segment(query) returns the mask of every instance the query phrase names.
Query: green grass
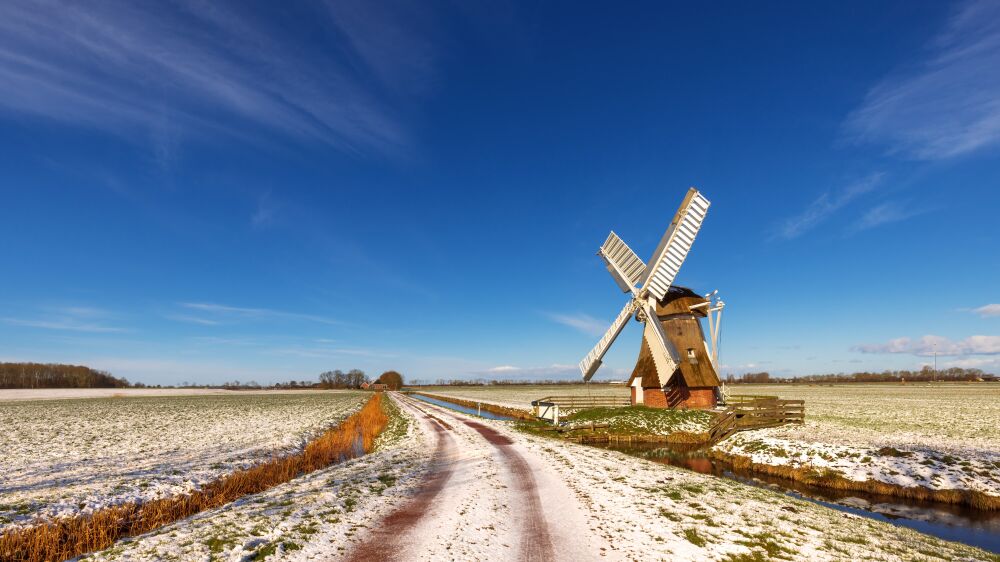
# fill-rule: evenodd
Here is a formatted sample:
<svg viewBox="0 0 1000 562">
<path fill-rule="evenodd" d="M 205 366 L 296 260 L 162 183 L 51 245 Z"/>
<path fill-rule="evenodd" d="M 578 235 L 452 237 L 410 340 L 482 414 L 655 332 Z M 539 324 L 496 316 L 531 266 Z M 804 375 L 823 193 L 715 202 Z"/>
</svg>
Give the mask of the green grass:
<svg viewBox="0 0 1000 562">
<path fill-rule="evenodd" d="M 602 424 L 606 423 L 610 425 L 605 431 L 615 435 L 644 434 L 653 433 L 663 435 L 683 430 L 690 431 L 704 431 L 711 425 L 712 417 L 708 412 L 693 410 L 675 410 L 638 406 L 613 408 L 605 407 L 580 410 L 564 418 L 568 423 L 576 425 L 589 423 Z"/>
<path fill-rule="evenodd" d="M 704 547 L 707 543 L 706 539 L 699 535 L 696 529 L 692 528 L 688 528 L 684 530 L 685 538 L 690 542 L 696 546 L 700 547 Z"/>
<path fill-rule="evenodd" d="M 668 435 L 675 432 L 684 431 L 697 433 L 707 431 L 713 419 L 710 413 L 696 410 L 673 410 L 635 406 L 614 408 L 608 407 L 582 409 L 560 419 L 572 426 L 585 426 L 592 422 L 597 425 L 608 424 L 607 428 L 597 428 L 594 433 L 621 436 L 636 435 Z M 515 428 L 523 432 L 549 437 L 564 437 L 570 435 L 545 430 L 553 428 L 551 423 L 538 420 L 533 421 L 519 421 L 514 424 Z M 572 435 L 579 435 L 585 431 L 576 431 Z"/>
</svg>

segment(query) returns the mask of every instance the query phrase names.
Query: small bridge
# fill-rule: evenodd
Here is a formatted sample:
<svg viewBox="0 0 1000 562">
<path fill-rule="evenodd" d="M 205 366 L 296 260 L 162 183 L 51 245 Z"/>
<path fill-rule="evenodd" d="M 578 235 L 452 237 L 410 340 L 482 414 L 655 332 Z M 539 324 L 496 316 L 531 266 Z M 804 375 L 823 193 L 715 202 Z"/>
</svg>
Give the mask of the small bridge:
<svg viewBox="0 0 1000 562">
<path fill-rule="evenodd" d="M 804 400 L 787 400 L 779 399 L 775 396 L 731 395 L 726 398 L 727 405 L 726 409 L 717 414 L 717 419 L 708 432 L 710 445 L 717 443 L 739 431 L 772 427 L 793 423 L 802 424 L 805 418 L 805 409 Z"/>
</svg>

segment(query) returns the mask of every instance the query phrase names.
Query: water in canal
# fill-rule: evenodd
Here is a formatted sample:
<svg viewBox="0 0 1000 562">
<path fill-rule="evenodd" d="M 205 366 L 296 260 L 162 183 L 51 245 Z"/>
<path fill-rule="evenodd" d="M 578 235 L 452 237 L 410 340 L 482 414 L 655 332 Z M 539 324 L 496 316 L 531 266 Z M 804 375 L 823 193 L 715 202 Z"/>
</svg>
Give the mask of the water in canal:
<svg viewBox="0 0 1000 562">
<path fill-rule="evenodd" d="M 804 484 L 787 479 L 745 471 L 736 471 L 729 463 L 709 458 L 703 448 L 661 443 L 611 443 L 590 445 L 626 453 L 656 462 L 739 481 L 747 484 L 770 489 L 845 512 L 911 528 L 929 535 L 978 547 L 994 553 L 1000 553 L 1000 512 L 976 510 L 968 507 L 851 491 L 833 490 Z"/>
<path fill-rule="evenodd" d="M 437 399 L 421 395 L 413 394 L 410 397 L 426 402 L 457 411 L 468 414 L 494 420 L 509 421 L 515 421 L 513 417 L 491 413 L 484 410 L 480 412 L 476 408 L 468 407 Z"/>
</svg>

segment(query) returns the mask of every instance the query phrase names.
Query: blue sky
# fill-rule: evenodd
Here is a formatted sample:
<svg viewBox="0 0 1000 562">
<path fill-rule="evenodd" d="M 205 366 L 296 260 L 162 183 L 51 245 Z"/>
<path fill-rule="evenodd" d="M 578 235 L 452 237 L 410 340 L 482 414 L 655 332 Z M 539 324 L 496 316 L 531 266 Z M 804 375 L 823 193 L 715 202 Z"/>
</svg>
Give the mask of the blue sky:
<svg viewBox="0 0 1000 562">
<path fill-rule="evenodd" d="M 1000 6 L 994 2 L 713 3 L 439 3 L 435 2 L 223 3 L 208 2 L 51 4 L 14 1 L 0 5 L 0 261 L 0 359 L 83 363 L 152 384 L 313 378 L 326 369 L 400 370 L 411 379 L 579 377 L 576 366 L 625 301 L 594 253 L 612 228 L 647 260 L 687 188 L 697 185 L 714 205 L 677 282 L 704 293 L 717 288 L 728 304 L 723 321 L 722 374 L 761 370 L 784 375 L 922 366 L 936 348 L 939 364 L 1000 369 Z M 610 352 L 597 378 L 622 378 L 632 369 L 641 330 L 632 324 Z"/>
</svg>

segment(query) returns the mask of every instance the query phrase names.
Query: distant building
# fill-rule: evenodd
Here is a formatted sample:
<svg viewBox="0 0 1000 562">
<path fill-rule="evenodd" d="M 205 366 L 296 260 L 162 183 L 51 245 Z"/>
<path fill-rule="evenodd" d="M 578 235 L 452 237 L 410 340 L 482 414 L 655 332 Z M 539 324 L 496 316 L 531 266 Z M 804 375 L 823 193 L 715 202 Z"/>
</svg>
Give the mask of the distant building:
<svg viewBox="0 0 1000 562">
<path fill-rule="evenodd" d="M 388 385 L 383 383 L 375 383 L 370 385 L 370 388 L 375 391 L 383 391 L 388 390 Z"/>
<path fill-rule="evenodd" d="M 366 381 L 367 382 L 362 382 L 360 388 L 365 390 L 369 388 L 370 387 L 370 383 Z"/>
</svg>

